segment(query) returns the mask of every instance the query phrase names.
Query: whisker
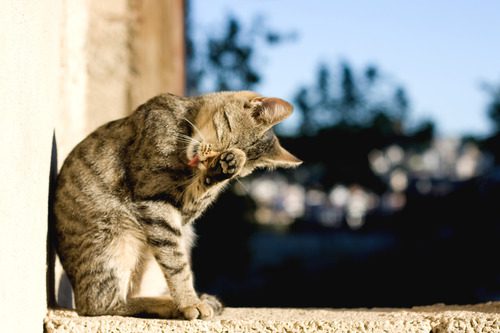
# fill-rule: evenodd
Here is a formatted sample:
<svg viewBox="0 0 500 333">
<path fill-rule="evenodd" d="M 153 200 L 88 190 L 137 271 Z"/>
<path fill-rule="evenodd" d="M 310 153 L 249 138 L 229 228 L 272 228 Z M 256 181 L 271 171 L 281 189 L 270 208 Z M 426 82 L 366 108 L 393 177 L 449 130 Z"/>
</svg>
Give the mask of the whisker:
<svg viewBox="0 0 500 333">
<path fill-rule="evenodd" d="M 184 138 L 177 138 L 178 141 L 186 143 L 190 143 L 194 141 L 191 140 L 188 140 Z"/>
<path fill-rule="evenodd" d="M 176 136 L 181 138 L 185 138 L 186 139 L 195 141 L 199 142 L 198 140 L 194 138 L 184 134 L 180 133 L 175 133 Z"/>
<path fill-rule="evenodd" d="M 190 142 L 183 141 L 179 141 L 179 144 L 185 148 L 187 149 L 190 143 Z"/>
<path fill-rule="evenodd" d="M 184 120 L 190 124 L 193 128 L 198 133 L 202 139 L 202 140 L 206 141 L 203 135 L 199 129 L 190 121 L 187 118 L 183 117 Z"/>
<path fill-rule="evenodd" d="M 188 178 L 184 181 L 179 184 L 176 185 L 175 188 L 177 190 L 181 188 L 183 188 L 183 190 L 178 194 L 181 199 L 187 190 L 187 186 L 188 187 L 191 182 L 192 184 L 192 182 L 196 176 L 197 175 L 194 175 Z"/>
<path fill-rule="evenodd" d="M 173 133 L 173 135 L 177 137 L 189 139 L 193 139 L 193 138 L 187 135 L 180 133 Z"/>
<path fill-rule="evenodd" d="M 242 187 L 246 195 L 249 195 L 250 192 L 246 185 L 237 177 L 235 179 Z"/>
<path fill-rule="evenodd" d="M 175 137 L 180 141 L 188 143 L 195 142 L 200 144 L 202 143 L 198 140 L 188 136 L 186 136 L 182 134 L 174 134 Z"/>
<path fill-rule="evenodd" d="M 183 185 L 184 187 L 182 191 L 179 196 L 180 200 L 184 201 L 185 198 L 184 197 L 186 194 L 189 187 L 199 176 L 200 175 L 195 174 L 194 175 L 190 177 L 181 185 L 176 187 L 177 188 L 178 188 Z"/>
<path fill-rule="evenodd" d="M 192 141 L 188 139 L 183 137 L 177 136 L 173 136 L 176 138 L 180 140 L 187 141 Z"/>
</svg>

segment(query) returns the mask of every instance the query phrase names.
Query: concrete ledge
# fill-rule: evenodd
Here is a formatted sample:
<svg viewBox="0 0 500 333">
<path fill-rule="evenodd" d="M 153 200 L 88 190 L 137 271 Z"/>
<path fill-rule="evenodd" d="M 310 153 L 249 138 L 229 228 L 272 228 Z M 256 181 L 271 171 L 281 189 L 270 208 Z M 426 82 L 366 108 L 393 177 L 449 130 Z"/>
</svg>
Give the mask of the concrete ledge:
<svg viewBox="0 0 500 333">
<path fill-rule="evenodd" d="M 441 332 L 500 332 L 500 301 L 475 305 L 461 306 L 437 305 L 407 309 L 293 309 L 271 308 L 227 308 L 221 316 L 208 321 L 197 320 L 193 321 L 144 319 L 114 316 L 90 317 L 79 317 L 75 312 L 68 310 L 49 310 L 44 324 L 46 333 L 79 332 L 118 332 L 122 333 L 133 332 L 428 332 L 436 333 Z"/>
</svg>

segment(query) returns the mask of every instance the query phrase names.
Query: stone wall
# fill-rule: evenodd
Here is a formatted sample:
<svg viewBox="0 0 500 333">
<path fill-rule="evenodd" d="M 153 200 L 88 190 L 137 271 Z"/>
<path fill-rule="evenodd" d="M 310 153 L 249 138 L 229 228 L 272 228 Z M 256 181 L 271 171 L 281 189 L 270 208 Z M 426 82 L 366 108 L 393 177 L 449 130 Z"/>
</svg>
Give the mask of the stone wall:
<svg viewBox="0 0 500 333">
<path fill-rule="evenodd" d="M 51 147 L 55 115 L 60 106 L 60 63 L 61 57 L 60 42 L 62 19 L 62 1 L 33 1 L 13 0 L 0 2 L 0 102 L 2 106 L 0 113 L 0 176 L 1 180 L 0 203 L 0 261 L 1 265 L 0 284 L 0 313 L 3 332 L 41 332 L 46 309 L 46 286 L 45 281 L 49 175 L 51 156 Z"/>
<path fill-rule="evenodd" d="M 127 0 L 105 1 L 98 0 L 80 1 L 65 0 L 63 8 L 63 35 L 61 39 L 62 57 L 62 79 L 63 83 L 61 99 L 63 104 L 58 113 L 56 131 L 60 165 L 72 147 L 97 127 L 111 120 L 128 115 L 139 105 L 156 94 L 167 92 L 182 95 L 184 91 L 184 23 L 183 18 L 184 0 L 151 0 L 131 1 Z"/>
</svg>

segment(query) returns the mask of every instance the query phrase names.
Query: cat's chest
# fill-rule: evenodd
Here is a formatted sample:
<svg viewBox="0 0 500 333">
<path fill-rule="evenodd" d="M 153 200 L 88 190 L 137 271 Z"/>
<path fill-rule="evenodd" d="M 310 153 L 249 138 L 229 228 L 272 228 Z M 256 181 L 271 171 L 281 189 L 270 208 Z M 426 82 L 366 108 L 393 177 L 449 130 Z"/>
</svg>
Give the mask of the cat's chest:
<svg viewBox="0 0 500 333">
<path fill-rule="evenodd" d="M 206 209 L 216 198 L 221 189 L 213 188 L 198 196 L 189 198 L 190 199 L 185 200 L 180 210 L 185 224 L 193 221 L 199 217 Z"/>
</svg>

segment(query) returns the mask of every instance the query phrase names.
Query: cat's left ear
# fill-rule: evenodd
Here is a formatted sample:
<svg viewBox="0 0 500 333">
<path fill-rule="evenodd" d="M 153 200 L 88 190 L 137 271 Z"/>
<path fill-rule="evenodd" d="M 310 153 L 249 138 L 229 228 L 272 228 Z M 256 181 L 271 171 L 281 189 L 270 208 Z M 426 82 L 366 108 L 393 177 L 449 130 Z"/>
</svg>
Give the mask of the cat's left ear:
<svg viewBox="0 0 500 333">
<path fill-rule="evenodd" d="M 270 97 L 256 97 L 251 100 L 250 104 L 252 105 L 252 116 L 257 122 L 263 124 L 267 129 L 282 121 L 292 114 L 293 106 L 289 103 L 284 100 L 278 98 Z"/>
<path fill-rule="evenodd" d="M 280 145 L 278 140 L 276 140 L 272 148 L 261 158 L 265 165 L 267 167 L 271 169 L 280 168 L 294 168 L 298 166 L 304 162 L 299 159 L 285 149 Z"/>
</svg>

